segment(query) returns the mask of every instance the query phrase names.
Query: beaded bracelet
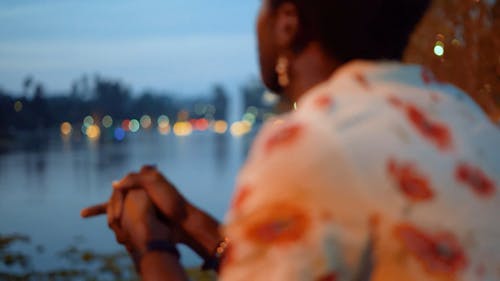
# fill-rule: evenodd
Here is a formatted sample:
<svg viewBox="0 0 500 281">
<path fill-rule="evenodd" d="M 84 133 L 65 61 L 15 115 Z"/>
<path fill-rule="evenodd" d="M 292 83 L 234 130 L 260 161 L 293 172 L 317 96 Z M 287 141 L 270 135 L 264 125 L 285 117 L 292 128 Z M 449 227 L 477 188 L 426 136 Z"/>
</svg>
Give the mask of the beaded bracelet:
<svg viewBox="0 0 500 281">
<path fill-rule="evenodd" d="M 223 257 L 226 250 L 229 245 L 229 241 L 228 238 L 224 238 L 217 246 L 214 251 L 214 254 L 210 257 L 206 259 L 205 260 L 202 266 L 202 270 L 213 270 L 218 271 L 221 261 L 222 257 Z"/>
</svg>

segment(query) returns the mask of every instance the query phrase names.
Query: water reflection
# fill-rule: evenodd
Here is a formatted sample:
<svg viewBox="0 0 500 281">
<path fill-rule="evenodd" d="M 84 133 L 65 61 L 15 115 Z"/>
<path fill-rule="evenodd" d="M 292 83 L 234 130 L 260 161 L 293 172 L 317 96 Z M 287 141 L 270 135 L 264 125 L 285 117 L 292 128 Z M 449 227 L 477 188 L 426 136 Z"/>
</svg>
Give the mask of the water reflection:
<svg viewBox="0 0 500 281">
<path fill-rule="evenodd" d="M 237 172 L 242 163 L 252 137 L 251 135 L 240 138 L 234 138 L 228 134 L 217 134 L 210 132 L 196 132 L 187 137 L 177 137 L 173 135 L 162 135 L 154 131 L 142 131 L 141 133 L 128 135 L 124 141 L 117 143 L 111 140 L 91 141 L 85 138 L 74 137 L 65 139 L 56 134 L 28 149 L 29 144 L 17 144 L 15 148 L 0 155 L 0 212 L 2 216 L 0 223 L 0 234 L 22 233 L 31 236 L 34 245 L 43 245 L 47 250 L 42 253 L 32 250 L 34 268 L 40 269 L 60 267 L 61 263 L 56 254 L 75 242 L 75 237 L 85 237 L 76 243 L 80 246 L 102 252 L 120 250 L 111 232 L 107 229 L 104 217 L 85 221 L 79 218 L 79 210 L 87 205 L 104 201 L 110 194 L 110 182 L 123 177 L 127 172 L 138 170 L 143 164 L 155 164 L 189 199 L 221 220 L 228 205 Z M 200 261 L 191 253 L 183 249 L 183 263 L 189 266 L 197 265 Z"/>
<path fill-rule="evenodd" d="M 214 140 L 215 146 L 214 152 L 215 165 L 219 176 L 222 172 L 223 173 L 226 168 L 228 155 L 227 156 L 228 150 L 228 140 L 229 136 L 225 134 L 214 134 L 215 142 Z"/>
</svg>

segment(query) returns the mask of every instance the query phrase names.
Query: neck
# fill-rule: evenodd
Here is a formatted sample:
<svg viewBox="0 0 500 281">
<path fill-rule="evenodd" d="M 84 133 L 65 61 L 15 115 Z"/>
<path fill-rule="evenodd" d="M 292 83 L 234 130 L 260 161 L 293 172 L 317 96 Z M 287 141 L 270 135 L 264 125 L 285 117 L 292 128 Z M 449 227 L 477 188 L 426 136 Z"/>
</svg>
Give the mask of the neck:
<svg viewBox="0 0 500 281">
<path fill-rule="evenodd" d="M 293 103 L 298 101 L 308 90 L 321 83 L 327 80 L 332 74 L 341 64 L 331 57 L 327 56 L 319 44 L 311 43 L 298 55 L 294 57 L 290 69 L 290 83 L 283 91 L 285 96 Z"/>
</svg>

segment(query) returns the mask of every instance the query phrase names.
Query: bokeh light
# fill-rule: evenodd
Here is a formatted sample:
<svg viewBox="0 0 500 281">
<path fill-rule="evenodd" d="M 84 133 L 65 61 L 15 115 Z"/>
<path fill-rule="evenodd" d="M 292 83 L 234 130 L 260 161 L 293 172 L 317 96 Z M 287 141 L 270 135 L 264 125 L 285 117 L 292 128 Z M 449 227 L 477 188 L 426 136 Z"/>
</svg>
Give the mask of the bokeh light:
<svg viewBox="0 0 500 281">
<path fill-rule="evenodd" d="M 115 128 L 114 132 L 113 136 L 114 135 L 115 140 L 120 141 L 124 140 L 124 139 L 126 135 L 126 131 L 119 127 L 117 128 Z"/>
<path fill-rule="evenodd" d="M 91 125 L 87 128 L 86 133 L 87 137 L 93 140 L 98 139 L 100 136 L 101 132 L 99 127 L 95 125 Z"/>
<path fill-rule="evenodd" d="M 130 121 L 129 119 L 124 119 L 126 120 L 123 120 L 121 124 L 121 128 L 125 131 L 129 131 L 129 127 Z"/>
<path fill-rule="evenodd" d="M 113 124 L 113 120 L 111 116 L 107 115 L 103 117 L 102 121 L 102 125 L 106 128 L 110 128 Z"/>
<path fill-rule="evenodd" d="M 170 126 L 169 119 L 167 116 L 163 115 L 160 115 L 157 121 L 158 125 L 158 132 L 163 135 L 165 135 L 169 134 L 170 130 Z"/>
<path fill-rule="evenodd" d="M 151 128 L 152 124 L 152 120 L 150 116 L 149 115 L 145 115 L 140 118 L 140 122 L 141 126 L 145 129 L 147 129 Z"/>
<path fill-rule="evenodd" d="M 23 103 L 20 101 L 16 101 L 14 104 L 14 109 L 17 113 L 18 112 L 22 111 L 23 107 Z"/>
<path fill-rule="evenodd" d="M 165 115 L 161 115 L 159 116 L 157 121 L 158 125 L 162 123 L 170 124 L 168 123 L 170 122 L 168 117 Z"/>
<path fill-rule="evenodd" d="M 168 124 L 162 123 L 162 125 L 159 125 L 158 128 L 158 132 L 163 135 L 168 135 L 170 132 L 170 125 Z"/>
<path fill-rule="evenodd" d="M 129 126 L 129 130 L 134 133 L 139 131 L 140 127 L 140 124 L 138 120 L 134 119 L 132 119 L 131 121 L 130 119 Z"/>
<path fill-rule="evenodd" d="M 63 122 L 60 127 L 60 131 L 63 136 L 69 136 L 72 132 L 72 125 L 68 122 Z"/>
<path fill-rule="evenodd" d="M 445 51 L 444 46 L 445 46 L 443 42 L 441 41 L 436 41 L 434 48 L 434 53 L 435 55 L 440 57 L 443 56 Z"/>
<path fill-rule="evenodd" d="M 258 115 L 259 111 L 259 109 L 257 107 L 253 106 L 249 106 L 246 111 L 246 112 L 251 113 L 256 116 Z"/>
<path fill-rule="evenodd" d="M 204 131 L 208 129 L 210 124 L 209 123 L 207 119 L 203 118 L 192 121 L 192 124 L 196 130 L 200 131 Z"/>
<path fill-rule="evenodd" d="M 248 122 L 252 124 L 254 124 L 256 120 L 256 116 L 252 113 L 248 112 L 244 114 L 243 119 L 243 120 Z"/>
<path fill-rule="evenodd" d="M 279 100 L 279 96 L 271 92 L 267 91 L 262 95 L 262 102 L 266 105 L 268 106 L 276 104 Z"/>
<path fill-rule="evenodd" d="M 83 125 L 86 127 L 90 127 L 88 126 L 94 125 L 94 118 L 91 116 L 87 116 L 84 118 Z"/>
<path fill-rule="evenodd" d="M 228 126 L 227 122 L 223 120 L 219 120 L 215 122 L 214 121 L 213 128 L 214 132 L 219 134 L 223 134 L 227 132 Z"/>
<path fill-rule="evenodd" d="M 173 126 L 173 131 L 176 136 L 187 136 L 191 134 L 193 129 L 191 123 L 187 122 L 183 121 L 185 122 L 179 122 L 175 123 L 174 128 Z"/>
<path fill-rule="evenodd" d="M 247 121 L 236 121 L 238 122 L 234 122 L 231 126 L 230 131 L 233 136 L 238 137 L 242 136 L 250 132 L 252 128 L 252 124 Z"/>
</svg>

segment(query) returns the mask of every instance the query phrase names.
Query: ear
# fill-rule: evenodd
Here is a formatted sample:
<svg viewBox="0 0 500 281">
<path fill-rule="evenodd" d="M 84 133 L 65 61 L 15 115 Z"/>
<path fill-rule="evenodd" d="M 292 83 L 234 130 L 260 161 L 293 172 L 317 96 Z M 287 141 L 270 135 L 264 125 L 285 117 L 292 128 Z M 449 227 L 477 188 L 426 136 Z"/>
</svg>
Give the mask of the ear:
<svg viewBox="0 0 500 281">
<path fill-rule="evenodd" d="M 275 15 L 274 34 L 276 46 L 281 50 L 288 50 L 292 48 L 292 45 L 296 38 L 298 32 L 299 26 L 299 18 L 298 11 L 296 5 L 290 2 L 286 1 L 278 7 L 275 11 Z"/>
</svg>

